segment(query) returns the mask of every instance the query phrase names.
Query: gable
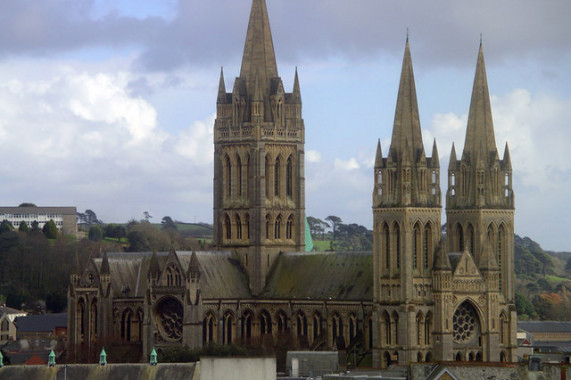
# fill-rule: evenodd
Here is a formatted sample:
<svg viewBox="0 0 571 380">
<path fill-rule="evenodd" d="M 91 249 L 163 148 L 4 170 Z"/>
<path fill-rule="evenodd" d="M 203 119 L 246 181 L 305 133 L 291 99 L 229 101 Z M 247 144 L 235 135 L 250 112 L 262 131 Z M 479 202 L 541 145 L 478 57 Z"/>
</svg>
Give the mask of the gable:
<svg viewBox="0 0 571 380">
<path fill-rule="evenodd" d="M 458 260 L 454 260 L 455 267 L 453 269 L 453 276 L 455 279 L 464 278 L 481 278 L 480 273 L 474 261 L 472 255 L 468 251 L 464 251 Z"/>
</svg>

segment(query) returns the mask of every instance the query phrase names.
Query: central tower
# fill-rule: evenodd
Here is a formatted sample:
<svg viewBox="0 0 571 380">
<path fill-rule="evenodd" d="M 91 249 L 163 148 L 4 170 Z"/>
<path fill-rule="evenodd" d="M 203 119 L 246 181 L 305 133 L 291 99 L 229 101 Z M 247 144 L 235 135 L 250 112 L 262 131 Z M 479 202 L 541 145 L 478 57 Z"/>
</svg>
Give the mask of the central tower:
<svg viewBox="0 0 571 380">
<path fill-rule="evenodd" d="M 224 77 L 221 70 L 217 104 L 217 116 L 214 129 L 214 245 L 219 249 L 236 251 L 248 274 L 250 287 L 254 294 L 259 294 L 265 285 L 266 276 L 274 260 L 281 251 L 303 251 L 305 246 L 304 230 L 305 224 L 304 161 L 304 124 L 301 114 L 302 105 L 297 69 L 295 74 L 293 92 L 286 93 L 278 72 L 265 0 L 253 0 L 241 67 L 240 76 L 236 78 L 232 92 L 226 93 Z"/>
</svg>

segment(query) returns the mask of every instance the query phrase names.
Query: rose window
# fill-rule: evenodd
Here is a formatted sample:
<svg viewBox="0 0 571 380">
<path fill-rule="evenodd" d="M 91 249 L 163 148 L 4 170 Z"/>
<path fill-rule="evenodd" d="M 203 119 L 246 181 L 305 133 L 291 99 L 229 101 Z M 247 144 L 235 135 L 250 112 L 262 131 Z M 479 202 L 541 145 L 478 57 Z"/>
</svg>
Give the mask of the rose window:
<svg viewBox="0 0 571 380">
<path fill-rule="evenodd" d="M 183 314 L 183 307 L 179 302 L 171 298 L 164 300 L 157 307 L 155 315 L 155 320 L 162 336 L 167 340 L 174 341 L 179 341 L 182 336 Z"/>
<path fill-rule="evenodd" d="M 459 306 L 453 316 L 453 337 L 455 343 L 469 343 L 479 332 L 479 325 L 476 311 L 470 303 L 465 302 Z"/>
</svg>

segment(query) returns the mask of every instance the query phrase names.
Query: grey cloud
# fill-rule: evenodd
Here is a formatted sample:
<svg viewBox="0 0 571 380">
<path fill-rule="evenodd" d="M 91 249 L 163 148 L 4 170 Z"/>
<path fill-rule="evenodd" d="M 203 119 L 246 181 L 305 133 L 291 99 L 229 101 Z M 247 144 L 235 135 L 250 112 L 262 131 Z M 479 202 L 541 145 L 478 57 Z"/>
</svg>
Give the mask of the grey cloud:
<svg viewBox="0 0 571 380">
<path fill-rule="evenodd" d="M 374 57 L 380 54 L 401 56 L 407 27 L 409 28 L 415 61 L 427 65 L 472 65 L 480 33 L 483 33 L 488 61 L 530 57 L 549 60 L 561 58 L 571 47 L 571 29 L 566 18 L 571 12 L 571 1 L 538 2 L 533 0 L 508 0 L 500 2 L 487 0 L 477 2 L 436 0 L 428 2 L 386 0 L 287 0 L 289 1 L 267 1 L 278 59 L 287 63 L 299 63 L 300 59 L 327 59 L 331 57 L 345 57 L 353 60 Z M 109 14 L 98 20 L 90 19 L 93 2 L 57 0 L 48 2 L 31 0 L 6 0 L 0 3 L 0 23 L 4 26 L 0 37 L 0 54 L 45 54 L 94 46 L 137 46 L 141 51 L 135 67 L 142 71 L 166 71 L 182 66 L 222 65 L 239 61 L 243 46 L 251 0 L 178 0 L 176 17 L 168 21 L 160 18 L 139 19 Z"/>
</svg>

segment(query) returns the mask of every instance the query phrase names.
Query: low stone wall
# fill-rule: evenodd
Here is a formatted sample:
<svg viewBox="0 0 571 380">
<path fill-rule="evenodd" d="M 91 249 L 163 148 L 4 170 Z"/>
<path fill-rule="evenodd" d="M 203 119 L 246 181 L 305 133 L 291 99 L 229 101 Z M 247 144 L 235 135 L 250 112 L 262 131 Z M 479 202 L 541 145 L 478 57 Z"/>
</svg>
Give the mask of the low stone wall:
<svg viewBox="0 0 571 380">
<path fill-rule="evenodd" d="M 109 364 L 105 366 L 93 365 L 82 365 L 78 364 L 70 365 L 56 365 L 55 367 L 39 366 L 5 366 L 0 369 L 0 380 L 195 380 L 200 377 L 195 377 L 195 370 L 197 366 L 195 363 L 186 363 L 182 364 L 159 364 L 155 367 L 148 364 Z"/>
</svg>

